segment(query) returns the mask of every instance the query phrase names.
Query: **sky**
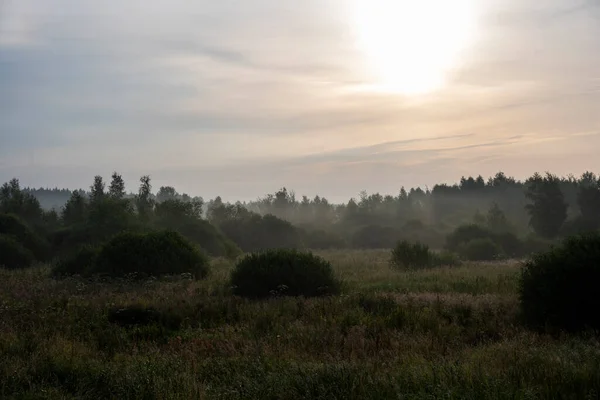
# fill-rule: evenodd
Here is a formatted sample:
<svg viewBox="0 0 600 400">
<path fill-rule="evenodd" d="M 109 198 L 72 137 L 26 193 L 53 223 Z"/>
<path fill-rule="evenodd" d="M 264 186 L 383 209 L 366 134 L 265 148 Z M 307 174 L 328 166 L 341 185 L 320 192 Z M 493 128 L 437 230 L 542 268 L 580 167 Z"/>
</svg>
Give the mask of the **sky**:
<svg viewBox="0 0 600 400">
<path fill-rule="evenodd" d="M 300 195 L 323 195 L 334 201 L 344 201 L 362 191 L 396 194 L 400 188 L 457 182 L 464 174 L 489 176 L 501 171 L 521 179 L 537 171 L 579 175 L 587 170 L 600 172 L 596 154 L 600 146 L 600 0 L 359 0 L 124 0 L 1 0 L 0 5 L 0 183 L 17 176 L 23 186 L 87 188 L 96 174 L 109 178 L 112 171 L 120 171 L 133 191 L 141 175 L 151 174 L 154 187 L 173 185 L 180 191 L 209 198 L 219 195 L 228 200 L 251 200 L 285 186 Z"/>
</svg>

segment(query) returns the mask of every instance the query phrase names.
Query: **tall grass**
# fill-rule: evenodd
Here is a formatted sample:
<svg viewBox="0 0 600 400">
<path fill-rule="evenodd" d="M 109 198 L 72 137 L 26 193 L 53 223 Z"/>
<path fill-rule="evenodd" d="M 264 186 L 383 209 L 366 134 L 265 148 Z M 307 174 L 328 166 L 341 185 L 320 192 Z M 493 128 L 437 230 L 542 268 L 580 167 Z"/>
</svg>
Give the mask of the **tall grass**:
<svg viewBox="0 0 600 400">
<path fill-rule="evenodd" d="M 518 266 L 514 263 L 468 264 L 460 267 L 410 272 L 392 271 L 387 264 L 389 252 L 328 252 L 319 253 L 333 264 L 336 274 L 346 282 L 341 295 L 327 298 L 275 298 L 257 302 L 232 296 L 226 282 L 233 265 L 225 260 L 213 260 L 210 277 L 203 281 L 171 278 L 136 282 L 120 279 L 103 281 L 72 278 L 59 281 L 49 278 L 49 268 L 13 271 L 0 270 L 0 398 L 96 399 L 101 398 L 146 399 L 343 399 L 428 398 L 473 399 L 596 398 L 600 392 L 600 346 L 595 338 L 579 336 L 552 337 L 528 331 L 520 324 L 517 293 Z M 114 323 L 110 316 L 114 309 L 152 309 L 161 316 L 149 324 L 127 325 Z"/>
</svg>

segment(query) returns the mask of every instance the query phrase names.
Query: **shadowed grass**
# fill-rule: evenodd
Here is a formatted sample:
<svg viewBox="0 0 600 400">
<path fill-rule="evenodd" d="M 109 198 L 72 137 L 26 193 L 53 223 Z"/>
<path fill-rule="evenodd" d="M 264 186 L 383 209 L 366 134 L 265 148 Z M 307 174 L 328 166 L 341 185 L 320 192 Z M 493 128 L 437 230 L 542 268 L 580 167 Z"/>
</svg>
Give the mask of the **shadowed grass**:
<svg viewBox="0 0 600 400">
<path fill-rule="evenodd" d="M 597 398 L 600 391 L 600 346 L 596 339 L 571 336 L 551 337 L 531 332 L 521 326 L 516 292 L 519 268 L 516 263 L 476 264 L 414 272 L 391 271 L 387 263 L 389 253 L 375 251 L 318 253 L 332 262 L 337 275 L 346 281 L 342 295 L 328 298 L 275 298 L 260 302 L 232 297 L 226 283 L 233 263 L 223 260 L 212 260 L 211 273 L 203 282 L 177 277 L 140 282 L 69 279 L 57 281 L 50 278 L 48 268 L 13 271 L 0 270 L 0 398 L 95 399 L 99 398 L 146 399 L 342 399 L 423 398 L 478 399 Z M 147 307 L 158 315 L 149 324 L 116 324 L 110 316 L 114 309 L 143 310 Z"/>
</svg>

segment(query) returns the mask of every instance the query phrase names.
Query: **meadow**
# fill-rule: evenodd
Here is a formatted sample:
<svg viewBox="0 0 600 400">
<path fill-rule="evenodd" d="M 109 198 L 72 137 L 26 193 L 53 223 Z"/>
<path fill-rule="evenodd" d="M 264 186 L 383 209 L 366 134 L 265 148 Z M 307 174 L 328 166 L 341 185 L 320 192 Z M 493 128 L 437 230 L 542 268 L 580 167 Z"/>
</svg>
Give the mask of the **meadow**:
<svg viewBox="0 0 600 400">
<path fill-rule="evenodd" d="M 330 261 L 343 284 L 342 295 L 310 299 L 279 297 L 259 302 L 231 296 L 227 282 L 233 263 L 223 259 L 213 259 L 210 277 L 197 282 L 185 276 L 133 282 L 127 279 L 87 280 L 75 277 L 63 280 L 51 279 L 48 265 L 14 271 L 0 270 L 0 398 L 7 399 L 351 399 L 596 399 L 600 394 L 600 342 L 592 335 L 547 335 L 528 331 L 520 321 L 518 294 L 520 267 L 517 261 L 465 264 L 459 267 L 403 272 L 392 270 L 388 265 L 389 251 L 340 250 L 317 253 Z"/>
</svg>

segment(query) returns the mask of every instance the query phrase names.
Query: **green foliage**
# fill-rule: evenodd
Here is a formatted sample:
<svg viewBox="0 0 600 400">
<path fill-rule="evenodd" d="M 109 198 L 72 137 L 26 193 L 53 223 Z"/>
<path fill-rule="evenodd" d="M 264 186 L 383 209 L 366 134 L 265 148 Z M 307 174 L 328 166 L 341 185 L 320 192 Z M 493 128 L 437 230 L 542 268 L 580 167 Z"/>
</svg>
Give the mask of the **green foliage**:
<svg viewBox="0 0 600 400">
<path fill-rule="evenodd" d="M 71 196 L 62 208 L 61 215 L 62 222 L 67 226 L 76 224 L 80 224 L 84 222 L 87 218 L 88 209 L 88 205 L 87 201 L 81 192 L 77 191 L 73 191 Z"/>
<path fill-rule="evenodd" d="M 480 238 L 471 240 L 463 244 L 459 248 L 459 255 L 463 258 L 470 261 L 492 261 L 497 260 L 502 257 L 502 248 L 490 238 Z"/>
<path fill-rule="evenodd" d="M 14 178 L 9 182 L 3 184 L 0 188 L 0 213 L 15 214 L 25 222 L 35 224 L 41 222 L 43 212 L 39 202 L 33 195 L 22 190 L 18 179 Z"/>
<path fill-rule="evenodd" d="M 390 264 L 397 269 L 415 269 L 431 267 L 434 261 L 434 256 L 427 245 L 419 243 L 411 243 L 405 240 L 404 240 L 397 243 L 391 254 Z"/>
<path fill-rule="evenodd" d="M 16 241 L 32 253 L 36 260 L 41 261 L 45 261 L 49 259 L 50 253 L 50 246 L 48 242 L 40 236 L 27 225 L 20 220 L 16 215 L 10 214 L 0 214 L 0 234 L 12 237 Z"/>
<path fill-rule="evenodd" d="M 567 218 L 567 211 L 568 205 L 565 201 L 563 192 L 561 191 L 560 180 L 555 176 L 548 173 L 543 177 L 537 173 L 529 180 L 526 195 L 530 202 L 526 207 L 530 217 L 530 225 L 537 234 L 545 238 L 553 238 L 557 236 L 563 224 Z"/>
<path fill-rule="evenodd" d="M 430 250 L 429 246 L 419 242 L 413 243 L 403 240 L 398 242 L 391 252 L 391 256 L 389 262 L 392 268 L 400 270 L 412 270 L 437 267 L 442 266 L 455 266 L 460 265 L 460 261 L 456 255 L 447 251 L 436 253 Z"/>
<path fill-rule="evenodd" d="M 76 275 L 86 275 L 90 274 L 94 267 L 99 253 L 99 248 L 92 246 L 86 245 L 81 247 L 76 251 L 69 255 L 57 261 L 52 270 L 52 275 L 57 278 L 61 278 Z"/>
<path fill-rule="evenodd" d="M 189 273 L 198 279 L 205 278 L 209 271 L 209 262 L 207 257 L 195 246 L 178 233 L 171 231 L 161 231 L 143 234 L 137 233 L 121 233 L 109 240 L 101 249 L 97 259 L 96 264 L 92 270 L 93 274 L 103 274 L 115 277 L 136 274 L 143 276 L 150 276 L 173 275 L 185 273 Z"/>
<path fill-rule="evenodd" d="M 234 294 L 251 298 L 263 298 L 280 295 L 287 296 L 300 296 L 311 297 L 328 295 L 338 293 L 341 285 L 334 276 L 331 264 L 325 260 L 308 252 L 300 252 L 295 250 L 279 249 L 250 254 L 246 256 L 238 262 L 231 274 L 230 282 L 233 288 Z"/>
<path fill-rule="evenodd" d="M 532 326 L 540 329 L 578 331 L 590 328 L 600 330 L 600 296 L 598 296 L 598 284 L 600 280 L 600 235 L 596 234 L 569 237 L 561 244 L 544 253 L 538 253 L 524 264 L 520 284 L 520 300 L 524 318 Z"/>
<path fill-rule="evenodd" d="M 471 256 L 478 258 L 485 255 L 484 247 L 491 253 L 493 250 L 497 254 L 502 254 L 509 257 L 521 257 L 527 254 L 529 251 L 520 239 L 510 232 L 494 232 L 482 226 L 474 224 L 460 226 L 447 236 L 446 241 L 446 248 L 449 250 L 458 254 L 462 253 L 463 257 L 470 259 Z M 470 246 L 471 242 L 476 242 Z M 483 259 L 488 259 L 488 257 L 484 257 Z"/>
<path fill-rule="evenodd" d="M 13 238 L 9 236 L 0 234 L 0 266 L 9 269 L 19 269 L 31 266 L 34 262 L 35 258 L 32 253 Z"/>
</svg>

